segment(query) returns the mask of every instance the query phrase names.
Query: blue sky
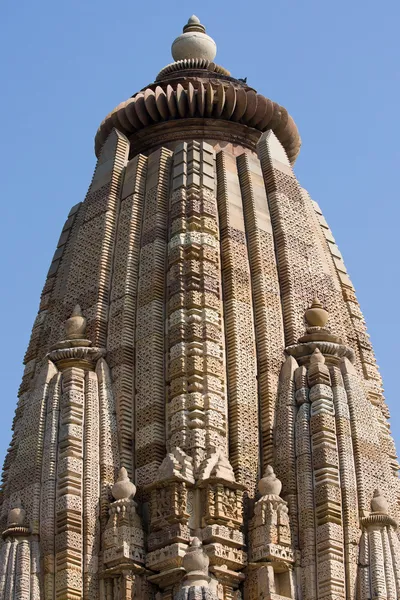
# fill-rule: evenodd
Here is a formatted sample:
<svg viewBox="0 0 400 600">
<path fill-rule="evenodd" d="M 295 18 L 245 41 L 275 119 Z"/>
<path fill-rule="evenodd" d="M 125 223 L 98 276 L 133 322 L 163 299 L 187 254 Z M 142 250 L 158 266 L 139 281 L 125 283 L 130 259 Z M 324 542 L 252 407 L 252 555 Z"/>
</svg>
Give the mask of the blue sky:
<svg viewBox="0 0 400 600">
<path fill-rule="evenodd" d="M 24 354 L 37 309 L 40 293 L 63 223 L 71 206 L 84 199 L 95 163 L 93 141 L 98 125 L 111 109 L 150 82 L 171 59 L 169 47 L 192 12 L 198 15 L 218 44 L 217 62 L 265 95 L 284 105 L 295 118 L 304 143 L 294 171 L 302 184 L 319 203 L 339 245 L 365 315 L 383 377 L 396 441 L 400 446 L 400 408 L 397 399 L 398 372 L 397 345 L 400 335 L 398 312 L 399 276 L 399 199 L 398 178 L 400 122 L 398 113 L 400 84 L 399 67 L 400 47 L 398 29 L 400 6 L 399 0 L 359 1 L 293 0 L 238 2 L 224 0 L 195 2 L 72 0 L 66 2 L 5 0 L 2 7 L 3 29 L 0 44 L 2 74 L 0 163 L 2 168 L 0 266 L 3 285 L 0 300 L 2 342 L 0 346 L 1 382 L 0 461 L 8 446 Z"/>
</svg>

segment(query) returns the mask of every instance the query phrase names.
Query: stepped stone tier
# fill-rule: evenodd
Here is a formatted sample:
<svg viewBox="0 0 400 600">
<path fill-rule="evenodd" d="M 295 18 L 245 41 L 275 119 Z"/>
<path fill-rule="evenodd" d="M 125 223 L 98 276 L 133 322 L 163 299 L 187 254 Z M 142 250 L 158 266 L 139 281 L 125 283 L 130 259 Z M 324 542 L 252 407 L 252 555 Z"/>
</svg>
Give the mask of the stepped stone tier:
<svg viewBox="0 0 400 600">
<path fill-rule="evenodd" d="M 97 163 L 86 199 L 72 208 L 64 225 L 47 277 L 27 353 L 10 447 L 4 464 L 0 516 L 0 599 L 202 600 L 392 600 L 400 598 L 399 469 L 378 369 L 361 310 L 338 248 L 318 205 L 299 184 L 291 168 L 301 147 L 298 131 L 288 112 L 213 62 L 217 46 L 194 15 L 173 44 L 174 62 L 161 70 L 155 81 L 110 112 L 96 134 Z"/>
</svg>

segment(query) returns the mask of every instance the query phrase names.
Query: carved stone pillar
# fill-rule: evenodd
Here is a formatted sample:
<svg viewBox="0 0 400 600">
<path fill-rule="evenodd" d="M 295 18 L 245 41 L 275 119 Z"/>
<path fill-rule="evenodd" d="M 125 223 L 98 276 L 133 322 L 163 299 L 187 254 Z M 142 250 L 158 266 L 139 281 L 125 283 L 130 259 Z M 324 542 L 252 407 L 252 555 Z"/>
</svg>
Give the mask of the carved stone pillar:
<svg viewBox="0 0 400 600">
<path fill-rule="evenodd" d="M 179 448 L 175 448 L 175 450 L 167 455 L 159 468 L 156 481 L 145 489 L 150 493 L 150 532 L 148 538 L 148 551 L 146 557 L 146 567 L 157 574 L 147 577 L 150 582 L 160 586 L 163 599 L 171 598 L 174 586 L 179 583 L 183 575 L 182 561 L 190 540 L 190 529 L 188 524 L 193 496 L 194 477 L 193 472 L 193 460 Z"/>
<path fill-rule="evenodd" d="M 139 516 L 136 511 L 136 504 L 133 499 L 137 488 L 129 479 L 126 469 L 122 467 L 119 472 L 118 478 L 111 491 L 115 501 L 110 504 L 109 519 L 103 537 L 103 560 L 104 570 L 103 574 L 105 595 L 106 599 L 130 600 L 141 597 L 134 594 L 137 576 L 144 572 L 144 534 Z"/>
<path fill-rule="evenodd" d="M 202 465 L 197 484 L 200 493 L 199 500 L 200 532 L 205 549 L 210 559 L 210 572 L 217 581 L 221 600 L 227 600 L 233 597 L 234 591 L 244 579 L 244 575 L 240 571 L 247 565 L 247 556 L 243 549 L 244 539 L 242 531 L 243 521 L 243 494 L 246 486 L 236 483 L 232 467 L 223 451 L 220 450 L 209 455 Z"/>
<path fill-rule="evenodd" d="M 268 465 L 265 475 L 260 481 L 258 487 L 259 491 L 262 495 L 255 505 L 254 516 L 249 525 L 249 557 L 248 576 L 245 583 L 245 600 L 255 600 L 259 598 L 270 600 L 277 598 L 295 598 L 293 569 L 294 559 L 287 503 L 280 496 L 282 485 L 274 473 L 272 467 Z"/>
<path fill-rule="evenodd" d="M 7 529 L 3 532 L 2 536 L 4 540 L 0 556 L 0 598 L 18 598 L 18 600 L 31 600 L 31 598 L 38 598 L 39 584 L 36 575 L 32 570 L 34 563 L 31 556 L 32 550 L 31 545 L 32 541 L 30 528 L 25 526 L 25 511 L 18 499 L 8 514 Z"/>
<path fill-rule="evenodd" d="M 361 519 L 361 524 L 363 531 L 360 548 L 359 573 L 358 591 L 360 600 L 367 600 L 371 598 L 378 600 L 394 600 L 400 597 L 400 542 L 396 532 L 397 522 L 388 515 L 388 503 L 378 488 L 371 502 L 371 511 L 370 515 Z"/>
<path fill-rule="evenodd" d="M 58 440 L 56 520 L 55 537 L 55 593 L 57 598 L 82 598 L 83 594 L 95 593 L 97 589 L 97 570 L 99 533 L 96 506 L 99 493 L 97 487 L 100 476 L 97 472 L 99 463 L 98 418 L 98 403 L 97 380 L 93 373 L 97 361 L 106 351 L 91 347 L 91 342 L 85 338 L 86 320 L 81 313 L 80 307 L 76 306 L 71 316 L 65 323 L 66 340 L 55 345 L 48 356 L 62 374 L 60 409 L 60 430 Z"/>
</svg>

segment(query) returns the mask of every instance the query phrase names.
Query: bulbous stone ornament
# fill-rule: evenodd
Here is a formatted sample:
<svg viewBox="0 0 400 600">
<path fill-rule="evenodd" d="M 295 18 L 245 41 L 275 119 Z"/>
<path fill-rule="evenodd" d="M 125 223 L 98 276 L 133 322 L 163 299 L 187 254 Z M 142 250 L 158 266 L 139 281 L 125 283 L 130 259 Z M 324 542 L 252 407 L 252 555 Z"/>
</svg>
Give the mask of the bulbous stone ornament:
<svg viewBox="0 0 400 600">
<path fill-rule="evenodd" d="M 279 496 L 282 488 L 282 483 L 277 477 L 273 470 L 272 466 L 268 465 L 266 468 L 265 473 L 263 478 L 261 478 L 258 484 L 258 489 L 262 496 L 271 495 Z"/>
<path fill-rule="evenodd" d="M 387 515 L 389 511 L 388 503 L 386 499 L 382 494 L 381 490 L 379 488 L 374 491 L 374 495 L 371 501 L 371 508 L 372 512 L 376 513 L 385 514 Z"/>
<path fill-rule="evenodd" d="M 176 61 L 187 59 L 203 59 L 213 61 L 216 55 L 216 44 L 214 40 L 205 33 L 205 27 L 201 24 L 199 19 L 194 15 L 192 15 L 183 29 L 183 33 L 174 40 L 171 48 L 173 59 Z"/>
<path fill-rule="evenodd" d="M 65 328 L 66 338 L 69 340 L 85 338 L 86 324 L 86 318 L 82 314 L 80 306 L 76 305 L 74 309 L 70 318 L 66 320 L 64 327 Z"/>
<path fill-rule="evenodd" d="M 316 296 L 311 305 L 305 312 L 305 317 L 307 324 L 311 327 L 325 327 L 326 324 L 329 318 L 329 314 L 327 310 L 323 308 L 322 304 Z"/>
<path fill-rule="evenodd" d="M 183 559 L 183 566 L 187 573 L 197 572 L 208 573 L 209 560 L 208 556 L 204 553 L 201 542 L 198 537 L 194 537 Z"/>
<path fill-rule="evenodd" d="M 126 469 L 123 466 L 119 471 L 117 481 L 112 487 L 111 491 L 113 496 L 116 500 L 122 500 L 129 499 L 135 495 L 136 491 L 136 487 L 130 480 Z"/>
<path fill-rule="evenodd" d="M 25 518 L 26 512 L 23 508 L 19 499 L 14 503 L 14 507 L 8 511 L 7 526 L 10 527 L 14 527 L 18 526 L 19 527 L 23 526 Z"/>
</svg>

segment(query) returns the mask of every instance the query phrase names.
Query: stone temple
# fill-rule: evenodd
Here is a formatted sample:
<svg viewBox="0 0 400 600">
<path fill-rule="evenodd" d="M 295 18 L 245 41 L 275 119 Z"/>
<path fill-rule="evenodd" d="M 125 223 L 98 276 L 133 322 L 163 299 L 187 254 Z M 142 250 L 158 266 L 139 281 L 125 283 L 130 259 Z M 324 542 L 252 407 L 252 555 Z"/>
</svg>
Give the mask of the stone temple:
<svg viewBox="0 0 400 600">
<path fill-rule="evenodd" d="M 319 207 L 297 181 L 292 169 L 300 148 L 300 135 L 286 109 L 262 95 L 214 62 L 217 47 L 195 15 L 172 45 L 173 62 L 161 70 L 154 82 L 115 108 L 101 123 L 94 142 L 98 162 L 85 201 L 72 207 L 65 223 L 47 277 L 27 353 L 11 443 L 3 470 L 0 530 L 0 599 L 218 600 L 394 600 L 400 598 L 400 546 L 397 528 L 400 518 L 398 465 L 376 362 L 356 296 L 336 243 Z"/>
</svg>

